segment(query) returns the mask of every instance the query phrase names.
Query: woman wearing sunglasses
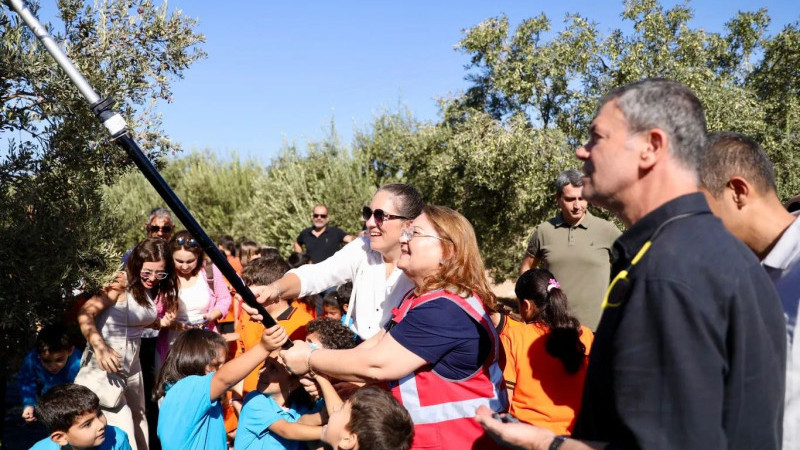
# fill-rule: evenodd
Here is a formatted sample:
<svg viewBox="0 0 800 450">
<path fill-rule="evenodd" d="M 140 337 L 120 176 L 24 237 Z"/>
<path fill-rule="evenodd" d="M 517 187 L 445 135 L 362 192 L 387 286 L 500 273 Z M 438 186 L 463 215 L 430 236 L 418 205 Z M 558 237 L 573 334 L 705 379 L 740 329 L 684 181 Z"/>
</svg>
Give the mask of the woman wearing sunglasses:
<svg viewBox="0 0 800 450">
<path fill-rule="evenodd" d="M 172 259 L 167 242 L 160 238 L 148 238 L 137 245 L 130 254 L 125 266 L 127 282 L 125 289 L 115 285 L 108 286 L 104 292 L 89 299 L 82 307 L 78 315 L 78 320 L 81 330 L 88 344 L 85 364 L 91 364 L 122 379 L 124 387 L 120 404 L 115 407 L 100 406 L 109 423 L 124 430 L 129 435 L 132 449 L 144 450 L 148 449 L 148 429 L 145 413 L 144 389 L 139 355 L 141 332 L 146 328 L 160 328 L 170 323 L 170 317 L 159 318 L 158 311 L 174 311 L 177 307 L 177 292 L 172 272 Z"/>
<path fill-rule="evenodd" d="M 507 402 L 501 369 L 498 364 L 500 349 L 499 339 L 489 316 L 496 308 L 496 300 L 489 288 L 472 226 L 464 217 L 449 208 L 426 205 L 422 212 L 401 235 L 401 255 L 397 264 L 416 286 L 395 310 L 387 332 L 381 335 L 373 346 L 360 346 L 350 350 L 313 349 L 303 342 L 297 340 L 291 349 L 280 352 L 288 370 L 295 375 L 323 373 L 334 378 L 354 382 L 387 382 L 394 396 L 409 412 L 415 424 L 412 448 L 448 449 L 499 448 L 473 418 L 476 407 L 483 405 L 497 412 L 505 411 Z"/>
<path fill-rule="evenodd" d="M 175 319 L 171 325 L 160 332 L 157 348 L 161 361 L 165 360 L 167 352 L 181 331 L 190 328 L 206 328 L 217 332 L 216 321 L 226 315 L 231 305 L 231 295 L 224 281 L 224 277 L 217 267 L 205 261 L 205 252 L 187 230 L 183 230 L 175 234 L 169 242 L 178 290 L 178 306 Z"/>
<path fill-rule="evenodd" d="M 413 288 L 413 284 L 397 267 L 397 262 L 400 257 L 400 236 L 407 223 L 421 213 L 423 202 L 420 193 L 410 185 L 395 183 L 382 186 L 373 197 L 369 206 L 363 208 L 362 213 L 367 229 L 366 235 L 355 239 L 329 258 L 317 264 L 304 265 L 290 271 L 279 280 L 262 289 L 254 290 L 259 302 L 270 303 L 279 298 L 292 299 L 322 292 L 329 288 L 353 281 L 353 286 L 348 313 L 353 319 L 352 330 L 365 340 L 375 335 L 389 322 L 392 308 L 396 307 L 406 292 Z M 255 310 L 243 304 L 244 309 L 256 319 L 260 318 Z"/>
</svg>

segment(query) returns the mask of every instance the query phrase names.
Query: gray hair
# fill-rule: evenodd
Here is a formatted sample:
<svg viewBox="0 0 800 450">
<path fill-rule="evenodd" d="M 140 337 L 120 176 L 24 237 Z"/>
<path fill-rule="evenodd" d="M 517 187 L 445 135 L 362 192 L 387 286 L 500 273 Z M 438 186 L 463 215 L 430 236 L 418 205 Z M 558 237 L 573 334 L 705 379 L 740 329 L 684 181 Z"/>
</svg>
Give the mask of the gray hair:
<svg viewBox="0 0 800 450">
<path fill-rule="evenodd" d="M 162 207 L 154 208 L 150 213 L 149 218 L 146 224 L 150 224 L 155 218 L 165 218 L 172 222 L 172 215 L 170 210 Z"/>
<path fill-rule="evenodd" d="M 563 195 L 563 188 L 569 184 L 576 187 L 580 187 L 583 186 L 582 173 L 575 169 L 568 169 L 561 172 L 556 178 L 554 183 L 556 195 Z"/>
<path fill-rule="evenodd" d="M 764 150 L 756 141 L 742 134 L 730 132 L 717 132 L 709 134 L 707 146 L 700 167 L 700 177 L 702 185 L 716 198 L 720 196 L 731 177 L 737 175 L 741 176 L 754 186 L 759 193 L 777 192 L 774 170 L 773 166 Z"/>
<path fill-rule="evenodd" d="M 668 133 L 670 144 L 669 152 L 688 169 L 698 172 L 706 142 L 706 124 L 702 104 L 691 89 L 675 81 L 658 78 L 651 78 L 629 84 L 613 90 L 604 97 L 600 103 L 601 107 L 611 101 L 616 100 L 616 104 L 629 124 L 630 132 L 635 133 L 658 128 Z"/>
</svg>

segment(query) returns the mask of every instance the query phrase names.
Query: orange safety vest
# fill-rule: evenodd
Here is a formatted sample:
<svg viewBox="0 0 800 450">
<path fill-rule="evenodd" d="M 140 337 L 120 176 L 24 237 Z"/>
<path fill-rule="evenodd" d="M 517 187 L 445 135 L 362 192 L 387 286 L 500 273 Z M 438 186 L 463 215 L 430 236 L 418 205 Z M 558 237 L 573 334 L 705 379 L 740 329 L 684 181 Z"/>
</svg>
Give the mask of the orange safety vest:
<svg viewBox="0 0 800 450">
<path fill-rule="evenodd" d="M 436 448 L 441 449 L 468 449 L 477 448 L 486 449 L 501 448 L 484 431 L 474 419 L 476 408 L 482 404 L 497 412 L 506 412 L 508 404 L 502 371 L 498 363 L 498 357 L 501 353 L 497 333 L 484 309 L 482 301 L 475 295 L 466 299 L 443 290 L 437 290 L 418 297 L 407 296 L 398 308 L 393 309 L 393 322 L 399 323 L 411 309 L 434 299 L 446 299 L 455 303 L 486 330 L 492 341 L 492 349 L 485 363 L 475 373 L 461 380 L 445 379 L 436 373 L 427 365 L 396 381 L 389 382 L 389 387 L 393 395 L 408 411 L 414 423 L 415 434 L 412 449 Z"/>
</svg>

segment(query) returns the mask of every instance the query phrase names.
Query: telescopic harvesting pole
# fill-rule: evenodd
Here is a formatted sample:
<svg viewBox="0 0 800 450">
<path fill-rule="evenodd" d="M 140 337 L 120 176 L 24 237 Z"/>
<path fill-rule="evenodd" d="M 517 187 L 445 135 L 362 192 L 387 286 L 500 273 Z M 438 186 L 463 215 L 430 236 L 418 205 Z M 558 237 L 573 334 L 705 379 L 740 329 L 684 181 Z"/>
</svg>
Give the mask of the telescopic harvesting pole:
<svg viewBox="0 0 800 450">
<path fill-rule="evenodd" d="M 263 318 L 262 322 L 266 328 L 276 325 L 275 321 L 263 306 L 259 304 L 251 290 L 246 286 L 225 257 L 141 150 L 137 143 L 130 137 L 125 120 L 112 109 L 114 102 L 111 98 L 101 99 L 52 38 L 46 30 L 21 0 L 2 0 L 18 14 L 68 76 L 91 106 L 91 110 L 98 117 L 109 132 L 112 141 L 123 148 L 169 207 L 186 227 L 188 231 L 199 243 L 206 253 L 236 291 L 248 305 L 256 309 Z M 285 348 L 291 347 L 291 341 L 286 341 Z"/>
</svg>

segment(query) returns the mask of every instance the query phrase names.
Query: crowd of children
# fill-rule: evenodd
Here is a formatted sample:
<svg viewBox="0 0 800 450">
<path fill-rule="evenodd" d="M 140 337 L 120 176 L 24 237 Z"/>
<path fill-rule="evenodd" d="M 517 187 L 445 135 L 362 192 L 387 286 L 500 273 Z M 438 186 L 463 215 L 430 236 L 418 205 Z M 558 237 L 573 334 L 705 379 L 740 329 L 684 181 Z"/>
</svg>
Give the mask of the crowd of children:
<svg viewBox="0 0 800 450">
<path fill-rule="evenodd" d="M 151 438 L 149 448 L 248 449 L 363 448 L 409 449 L 413 438 L 413 425 L 407 412 L 387 391 L 374 387 L 341 389 L 351 396 L 343 402 L 333 385 L 337 382 L 315 373 L 303 379 L 287 371 L 277 353 L 286 341 L 301 339 L 318 348 L 343 349 L 355 347 L 360 341 L 350 328 L 353 320 L 347 309 L 352 287 L 351 282 L 322 294 L 288 301 L 280 299 L 264 306 L 278 324 L 269 329 L 248 317 L 235 293 L 228 317 L 234 320 L 229 327 L 225 314 L 217 314 L 218 321 L 171 332 L 170 344 L 151 392 L 158 408 L 157 441 Z M 581 390 L 593 334 L 567 313 L 566 298 L 551 273 L 538 269 L 527 272 L 517 281 L 519 316 L 527 327 L 504 312 L 492 315 L 506 353 L 505 377 L 509 391 L 510 413 L 525 422 L 547 426 L 561 434 L 569 432 L 579 407 Z M 49 430 L 51 436 L 34 445 L 34 449 L 78 448 L 131 449 L 129 433 L 108 424 L 97 397 L 91 390 L 72 383 L 81 364 L 81 350 L 75 349 L 64 325 L 44 326 L 17 377 L 24 405 L 23 417 L 27 422 L 39 417 Z M 271 285 L 290 269 L 309 262 L 302 254 L 293 254 L 287 261 L 271 249 L 256 251 L 257 244 L 249 241 L 245 265 L 238 260 L 236 247 L 225 239 L 220 247 L 240 270 L 242 280 L 251 288 Z M 179 260 L 170 266 L 189 277 L 202 272 L 177 268 L 185 262 Z M 189 235 L 176 233 L 183 246 L 172 247 L 188 250 Z M 191 259 L 193 253 L 182 250 L 178 258 Z"/>
</svg>

